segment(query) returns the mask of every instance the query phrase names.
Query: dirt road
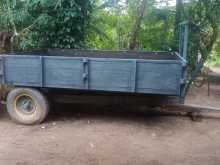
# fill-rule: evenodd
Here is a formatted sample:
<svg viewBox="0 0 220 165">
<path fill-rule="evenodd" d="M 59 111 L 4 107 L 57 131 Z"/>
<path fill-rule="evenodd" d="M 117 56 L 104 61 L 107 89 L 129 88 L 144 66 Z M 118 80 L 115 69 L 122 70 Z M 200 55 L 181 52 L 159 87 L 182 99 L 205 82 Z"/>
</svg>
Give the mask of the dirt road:
<svg viewBox="0 0 220 165">
<path fill-rule="evenodd" d="M 220 118 L 212 119 L 204 119 L 200 122 L 191 121 L 190 118 L 181 116 L 162 116 L 162 114 L 153 114 L 146 111 L 137 111 L 137 109 L 130 110 L 130 107 L 102 107 L 93 105 L 75 106 L 77 105 L 68 106 L 60 105 L 53 109 L 48 119 L 44 124 L 36 126 L 24 126 L 13 123 L 5 112 L 0 112 L 0 165 L 220 165 Z M 219 86 L 211 86 L 211 95 L 207 97 L 207 86 L 201 88 L 192 90 L 186 100 L 188 104 L 206 105 L 214 107 L 220 107 L 220 90 Z"/>
<path fill-rule="evenodd" d="M 86 106 L 82 107 L 76 106 L 63 109 L 61 108 L 54 113 L 50 115 L 48 120 L 43 125 L 33 126 L 26 126 L 18 125 L 10 121 L 6 113 L 1 113 L 0 120 L 0 164 L 5 165 L 96 165 L 169 165 L 173 164 L 178 165 L 218 165 L 220 162 L 220 119 L 203 119 L 202 122 L 192 122 L 188 117 L 174 116 L 163 116 L 134 111 L 126 112 L 117 107 L 108 108 L 104 107 L 96 107 Z"/>
</svg>

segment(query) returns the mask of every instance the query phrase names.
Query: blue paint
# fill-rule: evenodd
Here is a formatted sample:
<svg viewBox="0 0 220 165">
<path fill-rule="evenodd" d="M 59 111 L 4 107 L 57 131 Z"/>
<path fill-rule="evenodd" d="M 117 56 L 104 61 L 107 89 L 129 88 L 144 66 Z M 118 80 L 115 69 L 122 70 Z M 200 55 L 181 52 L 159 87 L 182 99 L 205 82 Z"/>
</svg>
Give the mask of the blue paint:
<svg viewBox="0 0 220 165">
<path fill-rule="evenodd" d="M 15 86 L 43 87 L 73 89 L 104 91 L 111 91 L 133 93 L 138 93 L 180 96 L 181 92 L 181 86 L 183 67 L 183 60 L 177 56 L 177 58 L 170 60 L 171 59 L 164 60 L 156 59 L 158 60 L 146 59 L 126 59 L 112 58 L 72 57 L 36 55 L 3 55 L 4 61 L 4 72 L 5 84 L 11 84 Z"/>
</svg>

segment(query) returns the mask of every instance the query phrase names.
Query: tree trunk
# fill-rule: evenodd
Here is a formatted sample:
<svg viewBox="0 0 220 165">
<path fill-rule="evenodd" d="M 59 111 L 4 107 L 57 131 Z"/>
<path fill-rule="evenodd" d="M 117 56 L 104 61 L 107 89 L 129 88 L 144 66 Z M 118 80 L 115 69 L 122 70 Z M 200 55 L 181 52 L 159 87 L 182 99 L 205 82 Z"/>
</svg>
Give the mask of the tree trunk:
<svg viewBox="0 0 220 165">
<path fill-rule="evenodd" d="M 129 47 L 130 50 L 134 50 L 136 48 L 137 44 L 137 37 L 139 33 L 142 20 L 143 20 L 144 15 L 147 5 L 148 0 L 143 0 L 140 7 L 140 10 L 139 10 L 137 18 L 133 26 L 133 28 L 131 34 L 130 42 Z"/>
<path fill-rule="evenodd" d="M 169 29 L 169 24 L 167 16 L 164 20 L 163 31 L 163 33 L 161 35 L 161 44 L 164 51 L 166 49 L 168 45 L 167 44 L 167 36 Z"/>
<path fill-rule="evenodd" d="M 11 50 L 11 42 L 10 41 L 12 37 L 12 33 L 6 32 L 0 32 L 0 53 L 4 53 L 12 51 Z"/>
</svg>

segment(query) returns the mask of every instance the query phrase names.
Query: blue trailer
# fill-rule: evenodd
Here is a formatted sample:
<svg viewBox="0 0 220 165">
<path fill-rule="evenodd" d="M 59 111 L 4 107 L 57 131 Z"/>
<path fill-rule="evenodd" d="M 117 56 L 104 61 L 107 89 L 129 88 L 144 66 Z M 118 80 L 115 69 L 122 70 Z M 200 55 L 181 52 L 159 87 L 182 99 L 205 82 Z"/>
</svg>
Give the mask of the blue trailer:
<svg viewBox="0 0 220 165">
<path fill-rule="evenodd" d="M 7 109 L 10 115 L 14 120 L 24 124 L 34 124 L 42 122 L 48 114 L 49 108 L 47 99 L 43 91 L 51 91 L 59 89 L 72 91 L 77 90 L 84 91 L 114 93 L 153 95 L 172 97 L 178 98 L 180 100 L 184 99 L 184 94 L 186 83 L 186 68 L 187 64 L 186 60 L 187 40 L 187 29 L 185 25 L 185 31 L 181 37 L 180 48 L 180 52 L 151 52 L 119 51 L 115 52 L 109 51 L 79 50 L 61 50 L 57 49 L 44 52 L 6 54 L 0 55 L 0 78 L 1 84 L 10 85 L 14 87 L 7 95 Z"/>
</svg>

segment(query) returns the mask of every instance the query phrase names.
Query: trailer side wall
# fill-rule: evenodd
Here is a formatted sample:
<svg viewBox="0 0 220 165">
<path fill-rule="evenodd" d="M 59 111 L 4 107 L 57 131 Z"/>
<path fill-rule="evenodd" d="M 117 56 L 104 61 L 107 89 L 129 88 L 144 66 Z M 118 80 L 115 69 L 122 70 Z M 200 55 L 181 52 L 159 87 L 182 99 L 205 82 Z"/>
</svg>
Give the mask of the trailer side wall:
<svg viewBox="0 0 220 165">
<path fill-rule="evenodd" d="M 74 89 L 123 92 L 136 93 L 157 94 L 179 96 L 181 83 L 182 64 L 180 60 L 155 60 L 133 59 L 96 58 L 78 57 L 47 56 L 46 56 L 6 55 L 3 57 L 4 61 L 4 83 L 16 86 L 44 87 Z"/>
</svg>

